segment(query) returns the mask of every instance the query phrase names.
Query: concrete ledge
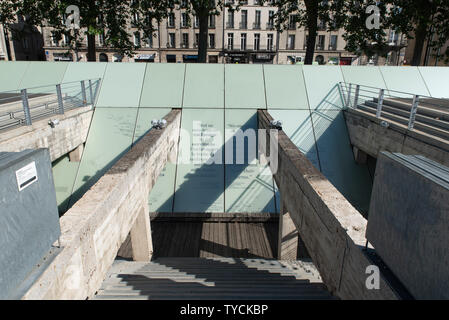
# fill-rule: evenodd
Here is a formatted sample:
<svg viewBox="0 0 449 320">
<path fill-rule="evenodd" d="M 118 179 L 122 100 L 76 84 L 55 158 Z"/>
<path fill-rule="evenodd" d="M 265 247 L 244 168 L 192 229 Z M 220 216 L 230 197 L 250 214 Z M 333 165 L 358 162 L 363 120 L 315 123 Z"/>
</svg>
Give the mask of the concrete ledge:
<svg viewBox="0 0 449 320">
<path fill-rule="evenodd" d="M 254 223 L 259 222 L 279 222 L 279 214 L 271 213 L 188 213 L 170 212 L 168 213 L 150 213 L 150 217 L 151 221 L 164 222 L 250 222 Z"/>
<path fill-rule="evenodd" d="M 0 134 L 0 151 L 18 152 L 27 149 L 48 148 L 50 152 L 51 162 L 75 149 L 86 141 L 93 113 L 92 106 L 73 109 L 67 112 L 63 115 L 56 114 L 51 117 L 36 121 L 30 126 L 23 126 L 13 129 L 5 131 Z M 59 119 L 59 124 L 53 129 L 48 123 L 49 119 Z"/>
<path fill-rule="evenodd" d="M 374 116 L 366 112 L 352 109 L 347 109 L 344 113 L 349 133 L 351 144 L 359 149 L 376 158 L 381 151 L 397 152 L 408 155 L 415 155 L 419 154 L 449 167 L 449 142 L 437 137 L 432 136 L 415 130 L 410 132 L 406 126 L 385 119 L 389 123 L 388 129 L 379 125 L 384 119 L 378 119 Z"/>
<path fill-rule="evenodd" d="M 367 222 L 361 215 L 343 196 L 313 165 L 297 148 L 281 129 L 278 139 L 278 170 L 273 174 L 281 193 L 281 197 L 310 255 L 330 292 L 342 299 L 397 299 L 396 295 L 381 275 L 379 290 L 368 290 L 365 284 L 368 276 L 365 272 L 367 267 L 372 264 L 363 251 L 366 241 L 365 234 Z M 272 118 L 267 111 L 259 110 L 258 115 L 259 129 L 268 129 Z M 269 130 L 267 130 L 267 150 L 269 143 Z"/>
<path fill-rule="evenodd" d="M 168 126 L 162 130 L 152 130 L 144 137 L 101 178 L 60 220 L 62 234 L 61 239 L 62 251 L 43 274 L 24 296 L 23 299 L 84 299 L 92 297 L 99 288 L 114 260 L 121 245 L 126 239 L 139 215 L 143 212 L 148 212 L 148 195 L 154 185 L 168 158 L 177 152 L 181 111 L 175 109 L 165 117 Z"/>
</svg>

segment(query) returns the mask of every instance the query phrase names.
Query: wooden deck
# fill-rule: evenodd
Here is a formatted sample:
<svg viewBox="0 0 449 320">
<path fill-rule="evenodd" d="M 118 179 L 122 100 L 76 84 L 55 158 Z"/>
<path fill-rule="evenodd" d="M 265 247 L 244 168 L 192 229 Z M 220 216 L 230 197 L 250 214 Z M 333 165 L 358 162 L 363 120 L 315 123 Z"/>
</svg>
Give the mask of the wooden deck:
<svg viewBox="0 0 449 320">
<path fill-rule="evenodd" d="M 277 255 L 278 227 L 278 214 L 172 214 L 161 214 L 151 214 L 151 223 L 153 246 L 153 258 L 168 257 L 211 257 L 276 259 Z M 120 250 L 118 256 L 125 258 L 131 258 L 130 237 L 126 241 Z"/>
</svg>

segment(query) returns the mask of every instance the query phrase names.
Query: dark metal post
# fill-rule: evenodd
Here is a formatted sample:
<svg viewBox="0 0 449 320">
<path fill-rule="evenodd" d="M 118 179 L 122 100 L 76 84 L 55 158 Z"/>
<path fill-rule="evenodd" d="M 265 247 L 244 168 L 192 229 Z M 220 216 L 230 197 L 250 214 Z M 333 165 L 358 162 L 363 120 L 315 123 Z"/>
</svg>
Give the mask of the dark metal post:
<svg viewBox="0 0 449 320">
<path fill-rule="evenodd" d="M 419 97 L 418 95 L 414 95 L 413 100 L 410 116 L 408 127 L 409 130 L 413 130 L 415 122 L 417 112 L 419 104 Z"/>
<path fill-rule="evenodd" d="M 86 106 L 87 104 L 87 100 L 86 91 L 85 84 L 84 80 L 80 82 L 81 84 L 82 97 L 83 101 L 83 106 Z"/>
<path fill-rule="evenodd" d="M 27 89 L 22 89 L 21 92 L 22 101 L 25 117 L 25 119 L 26 125 L 30 125 L 32 124 L 28 98 Z"/>
<path fill-rule="evenodd" d="M 357 109 L 359 97 L 360 87 L 360 85 L 356 85 L 356 89 L 355 94 L 353 108 L 356 109 Z"/>
<path fill-rule="evenodd" d="M 57 83 L 56 88 L 58 103 L 58 114 L 64 114 L 64 108 L 62 94 L 61 89 L 61 85 Z"/>
<path fill-rule="evenodd" d="M 382 109 L 383 105 L 384 95 L 384 89 L 380 89 L 378 100 L 377 110 L 376 115 L 377 118 L 380 118 L 381 116 Z"/>
<path fill-rule="evenodd" d="M 94 98 L 92 85 L 92 81 L 90 79 L 89 81 L 89 86 L 90 98 L 90 102 L 93 106 L 94 102 Z"/>
</svg>

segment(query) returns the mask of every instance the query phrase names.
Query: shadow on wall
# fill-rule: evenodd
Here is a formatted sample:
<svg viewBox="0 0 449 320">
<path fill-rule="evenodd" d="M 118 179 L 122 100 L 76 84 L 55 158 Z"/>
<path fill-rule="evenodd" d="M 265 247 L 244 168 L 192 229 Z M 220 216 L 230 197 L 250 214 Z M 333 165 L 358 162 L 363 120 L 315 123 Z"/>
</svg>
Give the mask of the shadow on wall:
<svg viewBox="0 0 449 320">
<path fill-rule="evenodd" d="M 234 164 L 202 164 L 186 175 L 186 181 L 181 184 L 176 190 L 173 197 L 171 197 L 164 203 L 159 206 L 159 208 L 173 208 L 172 211 L 179 212 L 238 212 L 250 212 L 237 209 L 242 202 L 247 204 L 251 202 L 257 202 L 257 199 L 264 201 L 264 192 L 272 192 L 273 196 L 263 205 L 256 212 L 261 212 L 274 213 L 276 207 L 275 203 L 273 181 L 271 174 L 266 178 L 261 172 L 229 206 L 225 205 L 226 198 L 223 202 L 223 205 L 215 203 L 226 193 L 229 186 L 247 170 L 258 170 L 259 166 L 250 164 L 257 160 L 258 151 L 257 149 L 255 157 L 248 154 L 248 138 L 245 137 L 244 160 L 244 164 L 240 165 Z M 222 154 L 222 163 L 224 163 L 225 155 L 225 145 L 232 144 L 233 148 L 233 163 L 236 163 L 236 148 L 235 137 L 230 137 L 216 152 Z M 250 129 L 258 129 L 253 125 L 257 123 L 257 112 L 239 128 L 243 131 Z M 178 170 L 183 164 L 177 164 Z M 229 207 L 226 211 L 225 207 Z"/>
<path fill-rule="evenodd" d="M 343 101 L 339 86 L 337 84 L 312 112 L 312 121 L 316 139 L 316 144 L 321 170 L 323 174 L 362 215 L 367 215 L 371 196 L 372 184 L 373 182 L 367 165 L 360 165 L 355 162 L 346 123 L 343 112 Z"/>
</svg>

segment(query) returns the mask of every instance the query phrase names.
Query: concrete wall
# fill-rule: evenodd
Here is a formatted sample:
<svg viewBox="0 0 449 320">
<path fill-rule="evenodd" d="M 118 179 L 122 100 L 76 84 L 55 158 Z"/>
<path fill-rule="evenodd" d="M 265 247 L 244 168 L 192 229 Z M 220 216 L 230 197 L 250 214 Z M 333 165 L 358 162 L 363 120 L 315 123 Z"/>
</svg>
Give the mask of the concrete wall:
<svg viewBox="0 0 449 320">
<path fill-rule="evenodd" d="M 343 299 L 397 299 L 396 295 L 381 275 L 379 290 L 368 290 L 366 286 L 367 275 L 366 270 L 367 266 L 372 265 L 363 251 L 366 242 L 365 233 L 367 222 L 360 214 L 313 165 L 297 148 L 283 131 L 279 131 L 278 143 L 278 168 L 274 175 L 284 203 L 304 243 L 324 282 L 331 293 Z M 259 110 L 259 129 L 267 129 L 272 118 L 268 112 Z M 268 149 L 269 139 L 267 136 L 267 153 L 272 152 Z"/>
<path fill-rule="evenodd" d="M 367 236 L 378 254 L 396 276 L 416 299 L 449 299 L 449 269 L 446 264 L 449 259 L 449 241 L 448 237 L 449 223 L 449 204 L 447 200 L 449 196 L 449 188 L 447 182 L 449 168 L 440 168 L 425 161 L 418 162 L 418 158 L 410 156 L 407 158 L 382 152 L 378 159 L 370 209 Z"/>
<path fill-rule="evenodd" d="M 379 125 L 381 120 L 373 116 L 358 110 L 349 109 L 345 111 L 345 116 L 351 142 L 352 145 L 365 152 L 373 157 L 377 158 L 380 151 L 385 151 L 402 153 L 408 155 L 422 155 L 428 158 L 444 165 L 449 166 L 449 145 L 448 141 L 414 131 L 409 131 L 407 127 L 391 123 L 387 129 Z"/>
<path fill-rule="evenodd" d="M 27 149 L 48 148 L 50 152 L 51 162 L 75 149 L 86 141 L 93 113 L 92 107 L 85 107 L 68 111 L 63 115 L 54 115 L 50 118 L 45 119 L 33 122 L 32 126 L 22 126 L 5 132 L 0 135 L 0 151 L 18 152 Z M 53 128 L 48 124 L 50 119 L 59 119 L 59 124 Z"/>
<path fill-rule="evenodd" d="M 131 231 L 131 241 L 133 241 L 133 231 L 142 227 L 142 217 L 146 215 L 149 225 L 148 200 L 148 195 L 155 183 L 158 176 L 169 158 L 173 158 L 177 151 L 180 123 L 180 111 L 174 110 L 164 118 L 168 121 L 166 129 L 160 130 L 152 130 L 143 138 L 102 177 L 60 220 L 62 234 L 61 239 L 62 251 L 43 274 L 24 296 L 23 299 L 84 299 L 93 296 L 100 286 L 113 262 L 120 247 Z"/>
</svg>

